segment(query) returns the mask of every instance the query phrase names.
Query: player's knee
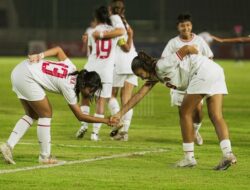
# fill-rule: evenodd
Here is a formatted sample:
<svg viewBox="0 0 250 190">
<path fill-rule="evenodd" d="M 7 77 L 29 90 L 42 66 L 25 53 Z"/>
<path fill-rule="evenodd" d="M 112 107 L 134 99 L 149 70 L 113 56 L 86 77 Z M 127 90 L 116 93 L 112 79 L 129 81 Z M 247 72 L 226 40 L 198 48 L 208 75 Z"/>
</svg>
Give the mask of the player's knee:
<svg viewBox="0 0 250 190">
<path fill-rule="evenodd" d="M 208 113 L 209 115 L 210 120 L 214 123 L 217 123 L 223 119 L 223 118 L 222 114 L 216 113 L 212 113 L 210 112 Z"/>
</svg>

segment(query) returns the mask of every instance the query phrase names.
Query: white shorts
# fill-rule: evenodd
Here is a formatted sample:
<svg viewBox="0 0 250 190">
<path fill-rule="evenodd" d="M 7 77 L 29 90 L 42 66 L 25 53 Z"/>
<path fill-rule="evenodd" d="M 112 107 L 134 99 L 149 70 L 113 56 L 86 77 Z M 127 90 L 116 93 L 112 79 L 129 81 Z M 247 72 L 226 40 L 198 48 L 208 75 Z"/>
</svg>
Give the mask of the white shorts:
<svg viewBox="0 0 250 190">
<path fill-rule="evenodd" d="M 171 106 L 181 106 L 181 105 L 183 101 L 183 99 L 186 93 L 185 91 L 179 91 L 171 89 L 170 92 L 171 102 Z"/>
<path fill-rule="evenodd" d="M 223 69 L 218 65 L 216 64 L 209 64 L 209 66 L 205 64 L 197 71 L 197 74 L 193 76 L 188 86 L 187 90 L 187 94 L 203 94 L 207 97 L 217 94 L 228 94 L 224 73 Z"/>
<path fill-rule="evenodd" d="M 43 100 L 46 95 L 46 94 L 43 88 L 34 80 L 32 75 L 31 73 L 25 64 L 25 62 L 22 62 L 15 67 L 11 74 L 12 89 L 17 95 L 19 99 L 22 99 L 30 101 L 36 101 Z"/>
<path fill-rule="evenodd" d="M 99 96 L 103 98 L 111 98 L 112 92 L 112 83 L 102 83 L 102 91 L 100 93 L 96 92 L 95 95 L 99 97 Z"/>
<path fill-rule="evenodd" d="M 188 94 L 184 91 L 180 91 L 172 89 L 170 89 L 171 102 L 171 106 L 181 106 L 182 103 L 185 95 Z M 203 100 L 201 100 L 201 104 L 203 104 Z"/>
<path fill-rule="evenodd" d="M 117 74 L 114 70 L 113 79 L 113 87 L 123 87 L 125 82 L 127 82 L 135 86 L 138 86 L 138 80 L 136 75 L 132 74 Z"/>
</svg>

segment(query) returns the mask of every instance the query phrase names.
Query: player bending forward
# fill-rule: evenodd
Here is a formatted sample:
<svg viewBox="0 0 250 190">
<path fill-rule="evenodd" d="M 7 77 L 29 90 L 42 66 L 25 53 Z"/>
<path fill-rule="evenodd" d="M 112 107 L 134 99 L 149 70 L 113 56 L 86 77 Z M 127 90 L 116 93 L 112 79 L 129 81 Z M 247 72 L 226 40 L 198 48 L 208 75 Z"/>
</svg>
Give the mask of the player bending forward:
<svg viewBox="0 0 250 190">
<path fill-rule="evenodd" d="M 119 118 L 138 103 L 153 87 L 158 82 L 164 83 L 168 87 L 180 90 L 185 90 L 186 92 L 180 108 L 180 120 L 183 142 L 184 158 L 175 164 L 178 167 L 191 167 L 197 164 L 194 154 L 194 132 L 192 115 L 196 106 L 200 103 L 203 98 L 206 98 L 209 117 L 215 128 L 223 155 L 223 157 L 219 164 L 213 169 L 218 170 L 224 170 L 236 162 L 236 158 L 232 152 L 231 143 L 229 139 L 229 134 L 227 125 L 223 117 L 222 111 L 223 99 L 223 95 L 228 93 L 225 81 L 223 69 L 216 63 L 204 56 L 196 54 L 199 52 L 192 46 L 184 46 L 175 53 L 173 55 L 157 60 L 144 53 L 140 53 L 132 62 L 132 69 L 135 74 L 147 82 L 142 87 L 116 115 L 114 116 Z"/>
<path fill-rule="evenodd" d="M 102 85 L 99 75 L 95 72 L 89 72 L 85 70 L 77 71 L 75 66 L 65 54 L 63 50 L 59 47 L 56 47 L 48 50 L 42 53 L 29 56 L 29 60 L 25 60 L 16 66 L 11 73 L 11 78 L 13 89 L 17 96 L 20 100 L 25 112 L 25 115 L 19 119 L 10 135 L 10 136 L 6 143 L 1 145 L 0 150 L 5 161 L 10 164 L 16 164 L 13 159 L 12 152 L 15 146 L 33 123 L 35 119 L 38 120 L 37 133 L 41 151 L 39 157 L 39 162 L 46 164 L 53 164 L 57 163 L 57 160 L 51 156 L 51 138 L 50 131 L 52 115 L 52 109 L 49 101 L 43 89 L 63 95 L 72 111 L 78 120 L 82 121 L 91 122 L 105 123 L 109 125 L 116 123 L 107 118 L 98 118 L 91 116 L 82 114 L 81 110 L 77 103 L 80 92 L 85 97 L 91 99 L 95 93 L 101 91 Z M 57 56 L 59 61 L 57 62 L 42 59 L 49 56 Z"/>
</svg>

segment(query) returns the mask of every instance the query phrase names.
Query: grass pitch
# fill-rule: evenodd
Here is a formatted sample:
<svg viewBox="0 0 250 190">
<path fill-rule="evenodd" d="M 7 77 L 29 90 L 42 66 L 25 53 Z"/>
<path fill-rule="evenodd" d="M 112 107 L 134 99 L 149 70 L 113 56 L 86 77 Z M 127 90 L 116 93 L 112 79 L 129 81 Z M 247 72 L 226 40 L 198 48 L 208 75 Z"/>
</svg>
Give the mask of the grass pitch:
<svg viewBox="0 0 250 190">
<path fill-rule="evenodd" d="M 245 61 L 241 66 L 232 61 L 216 61 L 224 67 L 229 93 L 224 100 L 224 116 L 229 126 L 233 150 L 237 157 L 238 161 L 237 165 L 230 168 L 226 171 L 218 172 L 211 169 L 220 161 L 221 153 L 216 135 L 207 115 L 205 104 L 203 125 L 200 131 L 204 139 L 204 146 L 195 146 L 195 153 L 198 164 L 196 168 L 177 169 L 172 165 L 183 156 L 181 142 L 180 129 L 178 123 L 177 109 L 170 106 L 169 89 L 159 84 L 153 90 L 134 110 L 134 118 L 130 129 L 128 142 L 116 142 L 109 139 L 109 127 L 103 125 L 100 134 L 101 141 L 97 142 L 89 141 L 92 127 L 89 125 L 89 130 L 84 139 L 80 140 L 75 140 L 75 133 L 80 125 L 69 109 L 62 96 L 48 93 L 49 99 L 53 107 L 52 134 L 52 153 L 59 159 L 71 163 L 56 167 L 39 169 L 38 159 L 39 149 L 36 134 L 36 123 L 32 126 L 14 150 L 14 157 L 16 165 L 7 165 L 0 159 L 0 190 L 31 189 L 43 190 L 54 189 L 66 190 L 71 189 L 102 189 L 127 189 L 195 189 L 199 190 L 214 189 L 220 190 L 250 189 L 250 129 L 249 124 L 250 112 L 249 89 L 250 77 L 250 61 Z M 1 56 L 0 61 L 0 137 L 1 142 L 6 141 L 17 120 L 24 114 L 20 103 L 11 89 L 10 76 L 11 71 L 24 57 L 9 58 Z M 80 69 L 85 62 L 83 59 L 71 59 Z M 141 153 L 148 150 L 148 154 L 133 154 L 137 152 Z M 28 171 L 22 171 L 28 167 L 34 168 Z M 14 173 L 2 173 L 7 170 Z M 151 152 L 162 150 L 162 152 Z"/>
</svg>

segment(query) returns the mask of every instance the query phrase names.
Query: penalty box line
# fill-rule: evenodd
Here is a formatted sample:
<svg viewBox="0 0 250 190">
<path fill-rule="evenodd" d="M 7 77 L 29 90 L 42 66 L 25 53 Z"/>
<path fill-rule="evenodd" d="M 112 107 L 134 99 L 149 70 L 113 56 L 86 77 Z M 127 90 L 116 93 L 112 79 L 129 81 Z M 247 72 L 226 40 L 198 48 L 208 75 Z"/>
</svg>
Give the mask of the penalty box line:
<svg viewBox="0 0 250 190">
<path fill-rule="evenodd" d="M 4 170 L 0 170 L 0 175 L 3 174 L 14 173 L 18 172 L 35 170 L 40 169 L 51 168 L 55 167 L 68 165 L 81 164 L 98 161 L 105 160 L 107 160 L 119 158 L 124 158 L 132 156 L 142 156 L 146 154 L 159 153 L 167 152 L 170 150 L 162 149 L 157 149 L 159 150 L 145 151 L 136 152 L 120 154 L 116 154 L 108 156 L 102 156 L 94 158 L 86 159 L 82 160 L 64 161 L 60 161 L 59 163 L 50 165 L 41 165 L 35 166 L 25 167 L 14 169 Z"/>
</svg>

